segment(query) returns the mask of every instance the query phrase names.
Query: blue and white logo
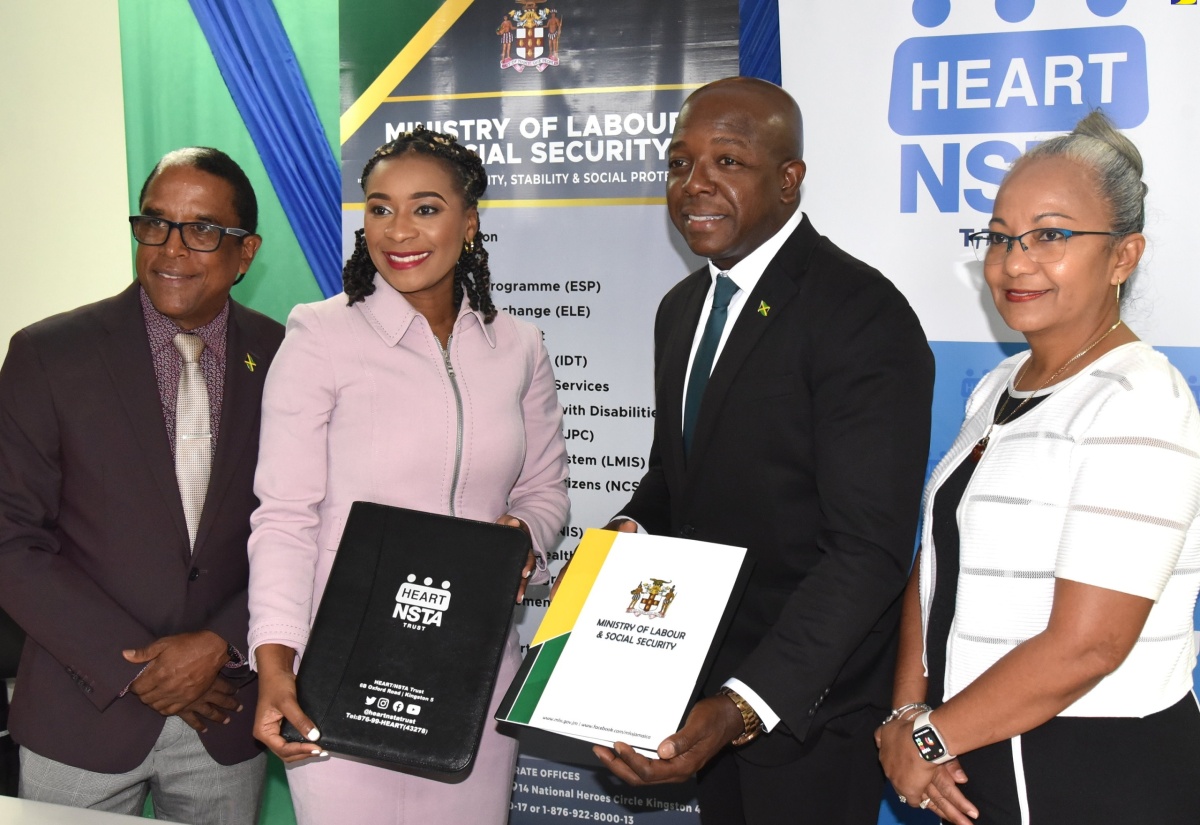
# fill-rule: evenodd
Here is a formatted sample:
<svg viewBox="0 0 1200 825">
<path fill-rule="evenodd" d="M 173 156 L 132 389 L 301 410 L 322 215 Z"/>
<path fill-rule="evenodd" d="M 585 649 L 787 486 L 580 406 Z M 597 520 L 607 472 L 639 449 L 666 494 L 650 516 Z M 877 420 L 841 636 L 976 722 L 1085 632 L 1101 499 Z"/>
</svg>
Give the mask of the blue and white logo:
<svg viewBox="0 0 1200 825">
<path fill-rule="evenodd" d="M 1146 119 L 1149 109 L 1146 43 L 1140 31 L 1129 26 L 1117 25 L 1026 31 L 1011 31 L 913 37 L 898 45 L 893 61 L 888 119 L 891 130 L 906 137 L 956 135 L 1028 135 L 1027 139 L 948 142 L 942 145 L 940 159 L 926 144 L 901 144 L 901 213 L 917 212 L 919 195 L 924 188 L 940 212 L 959 212 L 964 202 L 970 209 L 990 214 L 993 199 L 973 182 L 998 186 L 1008 165 L 1034 142 L 1034 134 L 1068 131 L 1091 110 L 1101 107 L 1120 129 L 1136 127 Z M 951 13 L 951 0 L 915 0 L 912 13 L 917 23 L 929 29 L 942 25 Z M 1004 23 L 1021 23 L 1034 11 L 1035 0 L 995 0 L 996 13 Z M 1087 8 L 1098 17 L 1110 17 L 1123 9 L 1126 0 L 1087 0 Z"/>
<path fill-rule="evenodd" d="M 901 135 L 979 134 L 1008 132 L 1069 131 L 1087 112 L 1099 107 L 1121 128 L 1133 128 L 1145 120 L 1148 110 L 1145 42 L 1139 31 L 1127 26 L 913 38 L 901 44 L 894 57 L 889 114 L 890 127 Z"/>
</svg>

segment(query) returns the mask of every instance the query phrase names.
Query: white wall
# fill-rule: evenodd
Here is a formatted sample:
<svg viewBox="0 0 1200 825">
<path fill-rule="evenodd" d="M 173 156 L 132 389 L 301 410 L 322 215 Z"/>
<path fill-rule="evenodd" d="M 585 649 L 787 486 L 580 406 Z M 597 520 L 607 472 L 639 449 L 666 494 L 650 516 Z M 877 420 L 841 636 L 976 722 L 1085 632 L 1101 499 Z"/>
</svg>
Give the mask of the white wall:
<svg viewBox="0 0 1200 825">
<path fill-rule="evenodd" d="M 0 358 L 5 353 L 12 333 L 36 320 L 116 293 L 132 278 L 121 75 L 117 0 L 0 1 L 0 238 Z"/>
</svg>

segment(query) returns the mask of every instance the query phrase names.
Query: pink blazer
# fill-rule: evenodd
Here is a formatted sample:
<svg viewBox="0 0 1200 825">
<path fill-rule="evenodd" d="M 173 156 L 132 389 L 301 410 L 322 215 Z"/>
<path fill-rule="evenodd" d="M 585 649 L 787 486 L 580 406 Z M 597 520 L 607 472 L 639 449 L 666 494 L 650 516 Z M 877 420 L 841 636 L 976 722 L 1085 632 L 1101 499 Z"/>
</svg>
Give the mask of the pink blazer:
<svg viewBox="0 0 1200 825">
<path fill-rule="evenodd" d="M 538 328 L 500 312 L 489 325 L 464 302 L 451 336 L 448 354 L 462 402 L 461 458 L 455 461 L 459 446 L 456 392 L 441 348 L 428 323 L 399 293 L 378 280 L 376 292 L 348 308 L 346 295 L 294 308 L 288 320 L 286 337 L 274 361 L 264 389 L 261 440 L 254 489 L 261 503 L 251 518 L 249 603 L 251 663 L 258 645 L 277 642 L 303 652 L 352 501 L 363 500 L 488 521 L 509 512 L 530 527 L 537 563 L 532 582 L 547 580 L 545 549 L 565 522 L 569 506 L 566 485 L 568 462 L 553 374 Z"/>
</svg>

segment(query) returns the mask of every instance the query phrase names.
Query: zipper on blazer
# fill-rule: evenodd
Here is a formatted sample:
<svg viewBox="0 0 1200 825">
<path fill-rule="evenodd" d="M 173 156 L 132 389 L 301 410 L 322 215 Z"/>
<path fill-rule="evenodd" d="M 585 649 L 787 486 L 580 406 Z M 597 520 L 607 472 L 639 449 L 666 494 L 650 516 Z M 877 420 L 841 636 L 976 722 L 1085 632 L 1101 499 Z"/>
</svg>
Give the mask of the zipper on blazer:
<svg viewBox="0 0 1200 825">
<path fill-rule="evenodd" d="M 463 444 L 463 431 L 464 425 L 462 399 L 455 372 L 450 359 L 449 350 L 452 340 L 452 334 L 447 338 L 447 343 L 444 348 L 435 335 L 435 338 L 449 377 L 455 398 L 457 421 L 455 457 L 449 501 L 449 516 L 455 516 L 455 501 L 460 474 Z"/>
</svg>

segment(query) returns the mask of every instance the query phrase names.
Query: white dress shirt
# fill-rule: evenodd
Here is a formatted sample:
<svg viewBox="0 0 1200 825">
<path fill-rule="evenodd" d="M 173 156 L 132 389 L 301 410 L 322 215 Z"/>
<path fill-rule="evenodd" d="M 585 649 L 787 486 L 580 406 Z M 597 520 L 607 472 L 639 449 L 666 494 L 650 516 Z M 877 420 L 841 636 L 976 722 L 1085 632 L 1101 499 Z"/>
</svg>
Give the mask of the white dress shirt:
<svg viewBox="0 0 1200 825">
<path fill-rule="evenodd" d="M 739 288 L 730 301 L 726 323 L 722 332 L 713 361 L 714 369 L 749 294 L 753 291 L 766 268 L 787 239 L 799 225 L 804 215 L 798 209 L 779 231 L 727 271 L 721 269 L 709 260 L 711 281 L 701 309 L 685 373 L 683 403 L 686 407 L 687 388 L 693 363 L 711 311 L 716 278 L 723 271 Z M 749 701 L 750 697 L 742 694 Z"/>
</svg>

